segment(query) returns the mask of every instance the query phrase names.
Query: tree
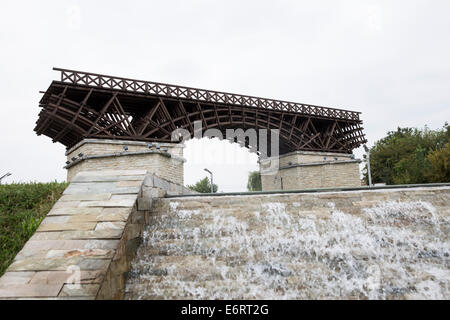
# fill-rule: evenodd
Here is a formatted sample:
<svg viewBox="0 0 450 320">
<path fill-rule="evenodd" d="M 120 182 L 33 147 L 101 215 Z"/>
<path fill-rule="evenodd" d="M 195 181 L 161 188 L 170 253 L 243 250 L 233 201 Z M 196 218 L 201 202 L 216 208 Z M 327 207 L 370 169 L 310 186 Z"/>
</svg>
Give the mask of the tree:
<svg viewBox="0 0 450 320">
<path fill-rule="evenodd" d="M 374 183 L 399 184 L 407 184 L 437 182 L 449 182 L 445 175 L 445 165 L 446 153 L 431 155 L 438 150 L 442 150 L 450 140 L 450 128 L 447 122 L 444 126 L 441 130 L 429 130 L 426 125 L 424 129 L 410 128 L 399 128 L 395 131 L 388 132 L 387 136 L 376 142 L 370 151 L 370 155 L 372 179 Z M 367 182 L 367 164 L 364 173 Z"/>
<path fill-rule="evenodd" d="M 430 162 L 431 166 L 427 173 L 427 176 L 430 182 L 450 182 L 450 143 L 448 143 L 442 148 L 434 151 L 427 155 L 427 160 Z"/>
<path fill-rule="evenodd" d="M 206 178 L 202 179 L 193 185 L 188 185 L 187 187 L 192 190 L 201 193 L 211 193 L 211 185 L 210 181 L 208 177 L 204 177 Z M 213 190 L 215 194 L 218 190 L 218 188 L 217 184 L 213 184 Z"/>
<path fill-rule="evenodd" d="M 254 172 L 249 172 L 248 181 L 247 187 L 248 191 L 262 191 L 262 187 L 261 176 L 259 171 L 252 171 Z"/>
</svg>

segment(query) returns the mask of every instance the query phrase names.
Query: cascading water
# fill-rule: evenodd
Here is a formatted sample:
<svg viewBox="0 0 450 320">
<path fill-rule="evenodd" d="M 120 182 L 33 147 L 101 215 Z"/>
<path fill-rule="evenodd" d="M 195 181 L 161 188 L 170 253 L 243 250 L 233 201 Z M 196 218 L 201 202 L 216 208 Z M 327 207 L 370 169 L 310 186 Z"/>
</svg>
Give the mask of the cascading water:
<svg viewBox="0 0 450 320">
<path fill-rule="evenodd" d="M 448 215 L 438 215 L 435 208 L 428 202 L 418 201 L 382 201 L 370 206 L 360 208 L 357 214 L 336 208 L 334 201 L 326 201 L 320 215 L 304 209 L 301 202 L 273 201 L 269 197 L 252 206 L 252 210 L 246 212 L 241 205 L 231 205 L 216 209 L 200 204 L 189 209 L 183 208 L 183 199 L 166 200 L 169 204 L 166 209 L 154 216 L 144 235 L 126 285 L 126 299 L 184 299 L 405 299 L 450 299 L 450 245 L 449 240 L 450 220 Z M 248 198 L 242 197 L 244 205 Z"/>
</svg>

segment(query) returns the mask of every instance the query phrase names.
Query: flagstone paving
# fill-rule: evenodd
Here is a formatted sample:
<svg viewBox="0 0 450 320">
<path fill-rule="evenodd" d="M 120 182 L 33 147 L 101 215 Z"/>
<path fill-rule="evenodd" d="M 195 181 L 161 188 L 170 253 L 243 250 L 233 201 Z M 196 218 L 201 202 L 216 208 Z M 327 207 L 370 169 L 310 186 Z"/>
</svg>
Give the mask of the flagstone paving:
<svg viewBox="0 0 450 320">
<path fill-rule="evenodd" d="M 0 280 L 0 298 L 65 298 L 95 299 L 111 266 L 112 261 L 116 258 L 123 239 L 126 224 L 135 210 L 135 204 L 147 172 L 140 170 L 122 171 L 94 172 L 82 172 L 77 175 L 34 234 L 19 253 Z M 70 283 L 75 281 L 80 281 L 76 287 Z"/>
</svg>

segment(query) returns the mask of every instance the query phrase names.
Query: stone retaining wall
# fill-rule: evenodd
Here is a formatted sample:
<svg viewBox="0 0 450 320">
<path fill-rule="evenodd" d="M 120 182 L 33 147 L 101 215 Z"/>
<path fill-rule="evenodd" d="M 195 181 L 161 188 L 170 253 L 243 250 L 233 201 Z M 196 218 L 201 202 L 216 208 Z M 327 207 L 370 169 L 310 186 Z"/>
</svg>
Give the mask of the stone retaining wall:
<svg viewBox="0 0 450 320">
<path fill-rule="evenodd" d="M 179 299 L 183 298 L 203 299 L 222 298 L 257 299 L 286 297 L 295 298 L 337 298 L 343 285 L 326 279 L 342 277 L 344 282 L 348 274 L 340 274 L 353 265 L 343 265 L 334 271 L 334 263 L 340 260 L 363 265 L 351 276 L 364 277 L 367 262 L 380 265 L 389 282 L 399 281 L 388 274 L 393 260 L 402 268 L 405 260 L 408 272 L 416 272 L 412 279 L 419 285 L 433 286 L 438 297 L 449 297 L 448 289 L 436 289 L 449 279 L 445 277 L 445 266 L 440 259 L 447 253 L 441 249 L 448 246 L 450 186 L 422 188 L 336 192 L 207 197 L 163 198 L 193 192 L 141 169 L 124 171 L 89 171 L 78 174 L 0 279 L 0 299 Z M 393 286 L 384 298 L 407 298 L 424 297 L 408 288 L 398 288 Z M 343 292 L 343 296 L 354 299 L 365 297 L 358 286 L 355 291 Z M 381 232 L 372 236 L 389 242 L 361 242 L 369 232 Z M 386 246 L 393 249 L 385 256 L 373 257 L 372 252 L 385 250 Z M 331 290 L 319 292 L 314 286 L 322 280 Z M 404 243 L 411 240 L 416 247 L 409 248 Z M 309 276 L 316 277 L 318 282 L 310 282 Z M 280 284 L 284 286 L 280 292 L 277 288 Z"/>
<path fill-rule="evenodd" d="M 0 299 L 120 299 L 123 295 L 125 276 L 140 240 L 144 225 L 148 223 L 149 209 L 155 196 L 164 196 L 167 192 L 171 194 L 184 194 L 192 191 L 149 173 L 145 170 L 120 171 L 92 171 L 78 173 L 36 231 L 16 257 L 0 280 Z M 73 280 L 79 285 L 72 285 Z"/>
</svg>

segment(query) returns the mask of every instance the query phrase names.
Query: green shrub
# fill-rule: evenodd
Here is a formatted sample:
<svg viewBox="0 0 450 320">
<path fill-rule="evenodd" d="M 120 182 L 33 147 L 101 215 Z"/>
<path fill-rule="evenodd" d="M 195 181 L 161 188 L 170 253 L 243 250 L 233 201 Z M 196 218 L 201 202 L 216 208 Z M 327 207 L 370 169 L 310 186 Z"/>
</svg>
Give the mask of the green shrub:
<svg viewBox="0 0 450 320">
<path fill-rule="evenodd" d="M 33 234 L 43 219 L 61 195 L 68 184 L 64 183 L 53 182 L 51 183 L 39 183 L 17 184 L 0 185 L 0 276 L 3 274 L 16 255 L 22 248 L 26 242 Z"/>
<path fill-rule="evenodd" d="M 211 185 L 210 181 L 208 177 L 205 177 L 197 182 L 196 184 L 192 185 L 187 185 L 188 188 L 194 191 L 201 193 L 211 193 Z M 218 188 L 217 184 L 213 184 L 213 191 L 215 194 L 218 190 Z"/>
<path fill-rule="evenodd" d="M 387 136 L 375 142 L 374 146 L 370 150 L 371 171 L 373 183 L 385 183 L 389 185 L 396 184 L 414 184 L 438 182 L 449 182 L 449 160 L 450 126 L 446 123 L 441 129 L 431 130 L 426 126 L 422 129 L 416 128 L 399 128 L 395 131 L 388 132 Z M 368 179 L 366 164 L 364 175 L 367 183 Z"/>
</svg>

